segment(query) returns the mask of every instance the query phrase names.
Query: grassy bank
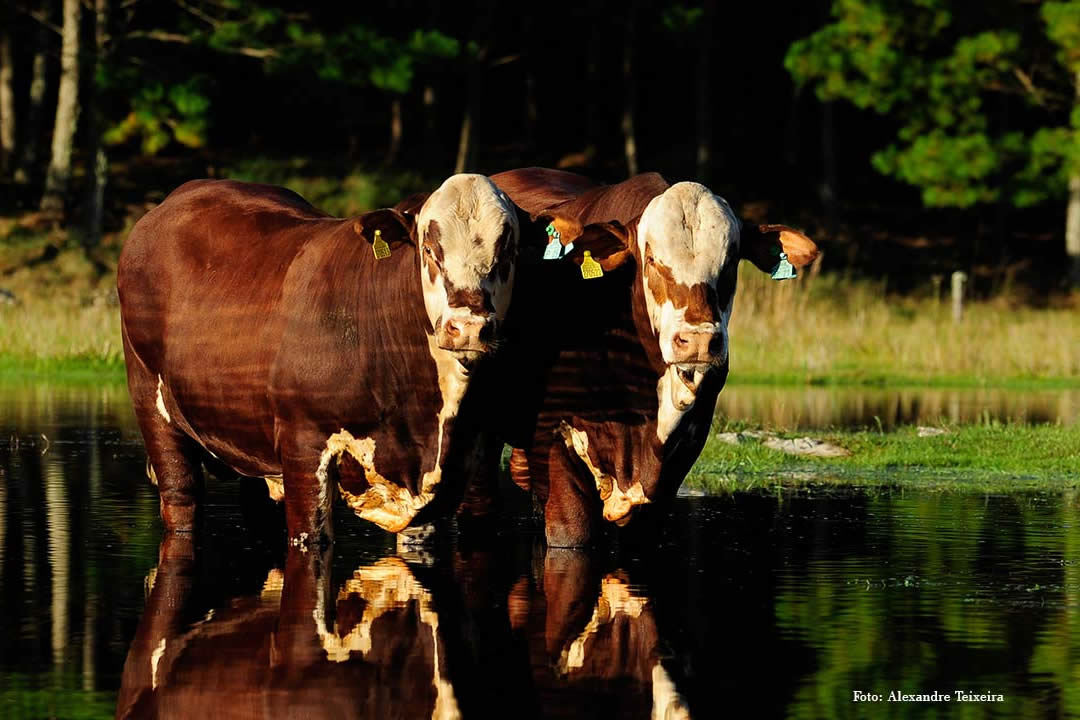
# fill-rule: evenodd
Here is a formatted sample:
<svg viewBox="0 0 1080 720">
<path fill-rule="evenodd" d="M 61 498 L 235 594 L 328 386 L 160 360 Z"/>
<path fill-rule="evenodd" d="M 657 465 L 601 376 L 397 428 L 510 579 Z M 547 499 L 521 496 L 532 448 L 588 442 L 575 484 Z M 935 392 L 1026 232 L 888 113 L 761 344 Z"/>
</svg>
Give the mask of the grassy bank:
<svg viewBox="0 0 1080 720">
<path fill-rule="evenodd" d="M 750 487 L 832 483 L 863 485 L 895 485 L 931 489 L 984 491 L 1030 489 L 1059 489 L 1080 487 L 1080 426 L 994 424 L 947 427 L 947 434 L 921 438 L 913 426 L 886 433 L 870 430 L 815 433 L 811 436 L 851 451 L 847 457 L 815 458 L 792 455 L 766 447 L 750 438 L 734 446 L 711 438 L 687 481 L 687 486 L 713 492 L 725 492 Z"/>
<path fill-rule="evenodd" d="M 992 300 L 968 303 L 963 323 L 953 324 L 947 303 L 925 292 L 902 296 L 887 293 L 883 283 L 828 272 L 813 268 L 794 281 L 777 283 L 743 262 L 731 328 L 731 384 L 1048 388 L 1080 387 L 1080 295 L 1058 298 L 1051 307 L 1033 309 L 1016 293 L 1005 293 Z M 14 294 L 19 304 L 8 304 L 0 292 L 0 374 L 64 378 L 84 376 L 122 377 L 122 364 L 114 271 L 126 231 L 151 204 L 132 198 L 121 230 L 108 235 L 90 259 L 63 230 L 40 228 L 27 218 L 0 217 L 0 288 Z M 304 159 L 234 161 L 216 173 L 223 176 L 286 185 L 333 214 L 347 215 L 392 202 L 432 183 L 418 174 L 325 167 Z M 136 194 L 140 198 L 161 200 L 162 192 Z M 823 247 L 829 247 L 829 238 L 818 238 Z"/>
</svg>

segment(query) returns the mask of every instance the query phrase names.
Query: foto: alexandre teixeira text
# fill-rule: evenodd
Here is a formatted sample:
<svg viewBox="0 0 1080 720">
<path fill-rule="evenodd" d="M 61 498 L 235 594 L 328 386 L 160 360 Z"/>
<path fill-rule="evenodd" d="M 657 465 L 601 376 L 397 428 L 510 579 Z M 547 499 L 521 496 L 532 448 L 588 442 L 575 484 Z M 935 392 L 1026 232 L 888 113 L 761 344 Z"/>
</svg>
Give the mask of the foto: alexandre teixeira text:
<svg viewBox="0 0 1080 720">
<path fill-rule="evenodd" d="M 897 690 L 893 690 L 886 694 L 855 690 L 852 698 L 852 702 L 977 702 L 981 703 L 990 702 L 1004 702 L 1004 695 L 988 691 L 956 690 L 949 692 L 934 691 L 929 693 L 908 693 Z"/>
</svg>

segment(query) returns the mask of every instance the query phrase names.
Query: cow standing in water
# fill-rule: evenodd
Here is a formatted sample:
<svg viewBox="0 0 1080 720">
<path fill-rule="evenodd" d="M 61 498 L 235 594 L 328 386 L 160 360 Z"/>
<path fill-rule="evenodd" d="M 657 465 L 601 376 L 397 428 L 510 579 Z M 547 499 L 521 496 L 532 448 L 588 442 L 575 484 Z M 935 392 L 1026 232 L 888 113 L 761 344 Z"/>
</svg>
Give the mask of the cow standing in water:
<svg viewBox="0 0 1080 720">
<path fill-rule="evenodd" d="M 457 174 L 407 208 L 377 210 L 348 220 L 329 217 L 289 190 L 230 181 L 196 181 L 183 185 L 137 223 L 124 246 L 117 277 L 129 388 L 149 457 L 148 472 L 160 489 L 162 519 L 168 531 L 193 529 L 202 481 L 200 457 L 203 450 L 241 474 L 265 479 L 274 499 L 284 499 L 290 542 L 301 545 L 331 532 L 328 513 L 337 491 L 360 516 L 393 533 L 425 521 L 441 508 L 456 506 L 476 440 L 455 427 L 476 361 L 489 351 L 510 301 L 519 234 L 543 233 L 549 217 L 531 223 L 486 176 Z"/>
<path fill-rule="evenodd" d="M 653 172 L 608 187 L 564 171 L 531 168 L 500 173 L 491 178 L 525 211 L 607 229 L 605 234 L 560 233 L 552 240 L 566 247 L 540 257 L 551 246 L 522 244 L 513 304 L 493 386 L 506 386 L 512 377 L 529 379 L 515 386 L 515 403 L 488 401 L 496 415 L 490 427 L 514 447 L 510 462 L 511 477 L 518 485 L 531 490 L 545 503 L 546 540 L 553 546 L 580 546 L 591 541 L 599 517 L 624 526 L 639 505 L 662 504 L 673 496 L 703 448 L 728 368 L 727 325 L 731 315 L 739 260 L 744 258 L 780 278 L 811 262 L 819 251 L 808 237 L 786 226 L 743 226 L 726 202 L 696 182 L 669 183 Z M 471 492 L 464 511 L 482 507 L 491 487 L 488 472 Z M 576 266 L 597 261 L 604 275 L 584 281 Z"/>
</svg>

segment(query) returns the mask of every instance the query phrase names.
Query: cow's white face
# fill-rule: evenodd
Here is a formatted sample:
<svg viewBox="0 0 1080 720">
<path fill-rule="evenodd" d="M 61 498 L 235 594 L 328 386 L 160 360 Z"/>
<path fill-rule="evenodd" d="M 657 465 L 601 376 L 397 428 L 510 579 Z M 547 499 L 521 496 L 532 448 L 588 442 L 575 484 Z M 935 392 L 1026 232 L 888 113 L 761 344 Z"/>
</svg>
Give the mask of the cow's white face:
<svg viewBox="0 0 1080 720">
<path fill-rule="evenodd" d="M 694 403 L 696 391 L 708 368 L 726 364 L 728 351 L 728 323 L 731 314 L 739 258 L 740 222 L 726 202 L 698 183 L 683 182 L 672 186 L 651 201 L 640 218 L 637 231 L 638 250 L 643 269 L 642 276 L 647 313 L 667 369 L 658 386 L 661 404 L 660 435 L 664 441 L 683 413 Z"/>
<path fill-rule="evenodd" d="M 429 197 L 420 210 L 417 224 L 421 255 L 421 278 L 425 305 L 439 348 L 454 352 L 460 361 L 472 361 L 491 348 L 498 324 L 504 319 L 510 302 L 519 232 L 519 224 L 514 206 L 489 178 L 474 174 L 458 174 L 449 178 Z"/>
</svg>

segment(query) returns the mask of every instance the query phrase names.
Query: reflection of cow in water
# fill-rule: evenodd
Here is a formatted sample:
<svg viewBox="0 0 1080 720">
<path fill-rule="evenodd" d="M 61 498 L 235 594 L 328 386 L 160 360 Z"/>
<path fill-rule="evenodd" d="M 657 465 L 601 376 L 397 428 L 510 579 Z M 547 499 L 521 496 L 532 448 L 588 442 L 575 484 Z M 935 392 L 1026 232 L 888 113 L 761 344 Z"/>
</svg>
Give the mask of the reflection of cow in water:
<svg viewBox="0 0 1080 720">
<path fill-rule="evenodd" d="M 419 584 L 403 561 L 392 558 L 358 569 L 337 595 L 337 616 L 331 630 L 326 629 L 327 574 L 322 572 L 323 560 L 316 553 L 289 552 L 284 573 L 271 569 L 260 595 L 237 598 L 189 626 L 182 621 L 192 589 L 193 556 L 184 539 L 169 535 L 163 544 L 161 563 L 155 575 L 147 607 L 125 664 L 116 717 L 147 718 L 233 718 L 278 717 L 327 718 L 460 717 L 452 686 L 444 676 L 446 660 L 442 652 L 438 617 L 431 608 L 431 594 Z"/>
<path fill-rule="evenodd" d="M 442 566 L 414 568 L 398 558 L 385 558 L 357 569 L 332 593 L 324 556 L 290 550 L 283 571 L 271 569 L 259 594 L 239 597 L 206 613 L 194 607 L 195 560 L 190 539 L 170 535 L 165 539 L 145 611 L 125 664 L 117 712 L 118 718 L 403 717 L 457 718 L 495 714 L 510 716 L 598 716 L 679 718 L 689 716 L 660 658 L 659 639 L 650 600 L 618 571 L 595 583 L 587 555 L 551 551 L 541 570 L 521 576 L 489 552 L 454 561 L 453 576 Z"/>
<path fill-rule="evenodd" d="M 553 550 L 547 553 L 542 577 L 521 578 L 510 592 L 511 619 L 516 628 L 529 633 L 533 679 L 544 715 L 567 717 L 659 718 L 669 720 L 691 717 L 677 689 L 673 680 L 661 662 L 660 641 L 651 600 L 642 588 L 633 586 L 622 570 L 606 574 L 598 584 L 590 570 L 591 560 L 583 553 Z M 542 644 L 533 636 L 543 627 Z M 541 593 L 536 590 L 537 579 L 543 585 Z"/>
</svg>

